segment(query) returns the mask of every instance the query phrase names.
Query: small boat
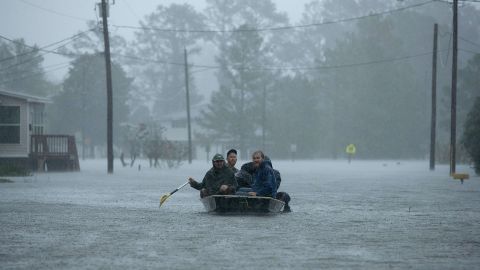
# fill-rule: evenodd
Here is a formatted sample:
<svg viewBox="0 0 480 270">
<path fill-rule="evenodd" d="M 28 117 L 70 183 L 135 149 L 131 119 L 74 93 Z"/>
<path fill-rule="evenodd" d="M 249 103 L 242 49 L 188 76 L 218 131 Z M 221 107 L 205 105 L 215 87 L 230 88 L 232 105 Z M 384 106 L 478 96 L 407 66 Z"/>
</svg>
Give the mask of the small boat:
<svg viewBox="0 0 480 270">
<path fill-rule="evenodd" d="M 201 199 L 201 200 L 207 212 L 225 213 L 256 214 L 280 213 L 284 208 L 285 202 L 269 197 L 254 196 L 238 195 L 214 195 L 212 196 L 205 197 Z"/>
</svg>

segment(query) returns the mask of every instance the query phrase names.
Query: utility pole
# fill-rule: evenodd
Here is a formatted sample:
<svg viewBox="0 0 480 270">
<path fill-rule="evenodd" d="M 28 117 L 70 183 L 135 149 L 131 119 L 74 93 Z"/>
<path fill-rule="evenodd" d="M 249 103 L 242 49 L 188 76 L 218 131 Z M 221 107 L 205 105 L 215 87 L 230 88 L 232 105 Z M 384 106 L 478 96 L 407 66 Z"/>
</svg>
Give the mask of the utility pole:
<svg viewBox="0 0 480 270">
<path fill-rule="evenodd" d="M 436 91 L 437 69 L 437 51 L 438 29 L 438 25 L 436 22 L 434 25 L 433 52 L 432 61 L 432 85 L 431 108 L 431 119 L 430 154 L 430 170 L 435 170 L 435 156 L 436 134 Z"/>
<path fill-rule="evenodd" d="M 452 63 L 452 73 L 451 96 L 451 131 L 450 154 L 450 175 L 454 174 L 456 170 L 455 165 L 456 167 L 456 107 L 457 85 L 457 71 L 458 35 L 458 0 L 454 0 L 453 3 L 453 40 Z"/>
<path fill-rule="evenodd" d="M 264 86 L 263 89 L 263 97 L 262 116 L 262 147 L 263 151 L 267 151 L 265 142 L 266 134 L 266 108 L 267 104 L 266 99 L 267 94 L 266 93 L 266 86 Z"/>
<path fill-rule="evenodd" d="M 102 10 L 103 31 L 104 37 L 104 45 L 105 49 L 104 56 L 105 54 L 106 72 L 107 98 L 107 148 L 108 170 L 109 174 L 113 173 L 113 123 L 112 125 L 113 119 L 112 84 L 111 69 L 110 49 L 108 28 L 107 15 L 107 5 L 106 0 L 102 0 L 101 4 Z"/>
<path fill-rule="evenodd" d="M 193 163 L 192 162 L 192 149 L 191 128 L 190 107 L 189 82 L 188 67 L 187 51 L 186 48 L 184 48 L 184 52 L 185 70 L 185 76 L 186 96 L 187 117 L 188 135 L 188 156 L 189 164 Z"/>
</svg>

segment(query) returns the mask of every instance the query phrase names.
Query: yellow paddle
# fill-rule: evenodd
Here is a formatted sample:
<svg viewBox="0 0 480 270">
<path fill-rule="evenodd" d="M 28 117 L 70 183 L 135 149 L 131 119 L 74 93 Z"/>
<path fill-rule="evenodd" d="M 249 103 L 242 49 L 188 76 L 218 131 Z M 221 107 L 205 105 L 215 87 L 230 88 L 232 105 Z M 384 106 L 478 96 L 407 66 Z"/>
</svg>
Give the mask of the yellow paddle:
<svg viewBox="0 0 480 270">
<path fill-rule="evenodd" d="M 190 182 L 188 180 L 187 182 L 183 184 L 168 194 L 166 194 L 160 197 L 160 202 L 159 207 L 161 207 L 161 206 L 169 197 L 182 188 Z"/>
</svg>

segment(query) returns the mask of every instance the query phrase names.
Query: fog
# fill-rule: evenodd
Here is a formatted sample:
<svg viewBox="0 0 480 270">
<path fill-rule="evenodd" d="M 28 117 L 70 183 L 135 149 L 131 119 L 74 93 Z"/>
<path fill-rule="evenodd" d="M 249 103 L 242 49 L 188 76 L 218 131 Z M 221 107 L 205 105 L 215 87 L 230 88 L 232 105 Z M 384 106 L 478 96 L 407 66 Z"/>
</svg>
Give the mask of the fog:
<svg viewBox="0 0 480 270">
<path fill-rule="evenodd" d="M 356 145 L 355 159 L 426 159 L 429 153 L 430 138 L 433 38 L 433 25 L 439 24 L 437 81 L 437 161 L 447 162 L 450 130 L 450 112 L 452 5 L 444 1 L 294 1 L 181 1 L 144 1 L 140 4 L 121 0 L 110 6 L 109 26 L 113 81 L 113 118 L 115 158 L 123 154 L 127 159 L 136 155 L 163 159 L 186 160 L 188 149 L 186 85 L 188 81 L 193 159 L 204 159 L 216 152 L 224 153 L 231 148 L 238 149 L 242 158 L 247 159 L 254 149 L 262 149 L 276 159 L 347 158 L 346 145 Z M 106 127 L 105 67 L 101 21 L 94 1 L 81 1 L 67 5 L 62 1 L 2 1 L 1 39 L 0 86 L 4 90 L 22 92 L 51 99 L 45 110 L 45 133 L 75 135 L 81 158 L 105 157 Z M 459 10 L 459 54 L 458 133 L 461 137 L 466 116 L 479 93 L 467 70 L 480 65 L 474 58 L 480 48 L 478 3 L 466 1 L 461 4 Z M 172 145 L 174 153 L 165 158 L 165 143 Z M 459 160 L 466 161 L 465 154 L 459 149 Z"/>
<path fill-rule="evenodd" d="M 109 3 L 108 33 L 103 27 L 96 1 L 24 0 L 0 0 L 0 247 L 0 268 L 11 269 L 321 269 L 325 268 L 358 269 L 473 269 L 480 264 L 480 197 L 478 144 L 480 105 L 480 18 L 478 1 L 460 1 L 458 16 L 458 67 L 456 113 L 457 172 L 450 163 L 452 62 L 453 56 L 452 4 L 448 1 L 400 0 L 260 0 L 148 1 L 116 0 Z M 201 182 L 216 153 L 225 155 L 230 148 L 238 150 L 237 168 L 250 161 L 253 152 L 261 148 L 282 178 L 279 192 L 288 192 L 292 211 L 263 216 L 210 214 L 201 206 L 198 190 L 185 186 L 159 207 L 160 198 L 192 177 Z M 111 67 L 113 120 L 107 122 L 107 78 Z M 435 124 L 435 168 L 429 169 L 433 109 Z M 111 65 L 106 67 L 104 34 L 109 33 Z M 113 139 L 107 143 L 107 124 L 112 123 Z M 438 25 L 438 41 L 434 42 L 434 24 Z M 113 142 L 113 161 L 106 153 Z"/>
</svg>

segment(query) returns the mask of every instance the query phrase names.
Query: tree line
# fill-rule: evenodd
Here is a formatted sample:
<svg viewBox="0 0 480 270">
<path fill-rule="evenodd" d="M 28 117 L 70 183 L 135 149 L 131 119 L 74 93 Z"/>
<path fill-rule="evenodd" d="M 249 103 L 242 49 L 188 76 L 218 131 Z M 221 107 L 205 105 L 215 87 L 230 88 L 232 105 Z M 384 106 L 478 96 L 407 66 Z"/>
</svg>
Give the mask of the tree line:
<svg viewBox="0 0 480 270">
<path fill-rule="evenodd" d="M 312 1 L 305 6 L 300 20 L 294 23 L 269 0 L 262 1 L 206 0 L 206 9 L 200 10 L 189 4 L 160 5 L 131 29 L 135 37 L 129 41 L 117 35 L 112 35 L 115 141 L 120 143 L 121 122 L 153 122 L 157 119 L 184 112 L 186 108 L 184 49 L 189 53 L 189 80 L 191 95 L 191 105 L 203 108 L 193 120 L 201 128 L 194 131 L 203 145 L 221 142 L 239 149 L 242 155 L 260 147 L 276 158 L 289 158 L 292 144 L 296 145 L 298 158 L 329 158 L 342 157 L 346 144 L 353 143 L 357 146 L 357 156 L 364 158 L 423 158 L 428 154 L 429 134 L 432 42 L 434 23 L 438 23 L 440 28 L 438 81 L 439 91 L 438 128 L 439 144 L 447 144 L 449 137 L 451 34 L 451 5 L 442 1 L 419 2 L 411 1 L 332 1 Z M 59 86 L 50 83 L 43 73 L 41 50 L 29 48 L 22 40 L 0 42 L 0 62 L 0 87 L 53 96 L 54 103 L 49 112 L 49 125 L 52 130 L 69 133 L 80 132 L 90 139 L 92 145 L 103 145 L 106 137 L 104 109 L 106 105 L 101 30 L 95 21 L 86 26 L 93 30 L 85 33 L 69 45 L 57 50 L 71 59 L 68 74 Z M 460 47 L 459 55 L 458 132 L 462 135 L 466 118 L 480 92 L 478 79 L 480 38 L 477 28 L 480 23 L 479 12 L 474 3 L 466 3 L 459 9 Z M 211 89 L 201 89 L 197 80 L 211 70 L 215 71 Z M 211 92 L 207 98 L 201 93 Z"/>
</svg>

